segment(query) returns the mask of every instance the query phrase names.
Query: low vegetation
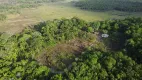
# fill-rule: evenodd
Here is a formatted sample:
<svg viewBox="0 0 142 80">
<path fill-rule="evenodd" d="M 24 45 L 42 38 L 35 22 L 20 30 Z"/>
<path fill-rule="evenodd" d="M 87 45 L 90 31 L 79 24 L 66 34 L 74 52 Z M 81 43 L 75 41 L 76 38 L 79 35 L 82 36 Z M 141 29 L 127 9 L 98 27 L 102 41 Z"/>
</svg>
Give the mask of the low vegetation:
<svg viewBox="0 0 142 80">
<path fill-rule="evenodd" d="M 26 27 L 32 25 L 36 24 L 39 22 L 47 20 L 59 19 L 63 17 L 69 19 L 75 16 L 81 18 L 79 19 L 83 19 L 87 21 L 101 21 L 111 19 L 123 19 L 127 17 L 141 17 L 142 15 L 141 15 L 142 13 L 140 12 L 128 12 L 112 10 L 104 12 L 98 11 L 92 11 L 80 9 L 76 7 L 70 3 L 68 2 L 73 1 L 78 1 L 76 0 L 69 0 L 57 2 L 53 2 L 46 0 L 42 1 L 44 0 L 0 0 L 0 14 L 2 14 L 6 15 L 7 19 L 2 22 L 0 22 L 0 32 L 6 32 L 12 35 L 13 34 L 20 32 Z"/>
<path fill-rule="evenodd" d="M 52 21 L 48 21 L 42 22 L 32 28 L 26 28 L 23 32 L 10 36 L 5 33 L 0 33 L 0 73 L 0 79 L 5 80 L 9 79 L 18 80 L 16 79 L 23 80 L 31 80 L 35 79 L 40 80 L 68 80 L 66 79 L 73 80 L 85 80 L 100 79 L 104 80 L 109 79 L 123 79 L 121 80 L 132 79 L 141 80 L 142 72 L 142 56 L 141 52 L 142 46 L 141 47 L 142 41 L 142 18 L 127 18 L 123 20 L 110 20 L 94 22 L 87 22 L 75 17 L 71 19 L 62 19 L 60 20 L 56 19 Z M 110 36 L 107 38 L 101 37 L 101 34 L 107 34 Z M 116 48 L 114 50 L 112 46 Z"/>
<path fill-rule="evenodd" d="M 10 13 L 11 14 L 16 13 L 20 13 L 20 10 L 24 8 L 35 8 L 41 5 L 42 4 L 52 2 L 65 1 L 63 0 L 2 0 L 0 3 L 0 12 L 3 13 Z"/>
<path fill-rule="evenodd" d="M 6 20 L 7 17 L 5 16 L 7 15 L 1 14 L 0 15 L 0 21 L 2 21 Z"/>
</svg>

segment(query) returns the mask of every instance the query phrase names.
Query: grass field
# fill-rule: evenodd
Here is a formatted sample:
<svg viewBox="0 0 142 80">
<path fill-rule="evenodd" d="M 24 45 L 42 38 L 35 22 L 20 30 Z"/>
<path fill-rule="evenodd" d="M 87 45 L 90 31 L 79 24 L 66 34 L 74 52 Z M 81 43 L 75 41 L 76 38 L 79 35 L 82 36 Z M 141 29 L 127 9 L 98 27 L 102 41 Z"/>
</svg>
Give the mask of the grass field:
<svg viewBox="0 0 142 80">
<path fill-rule="evenodd" d="M 26 9 L 22 9 L 20 14 L 8 14 L 7 17 L 8 17 L 6 21 L 0 22 L 0 32 L 6 32 L 10 34 L 15 34 L 13 33 L 19 32 L 24 29 L 24 28 L 33 24 L 35 24 L 42 21 L 49 20 L 64 18 L 71 18 L 75 16 L 85 20 L 88 21 L 98 21 L 98 20 L 100 21 L 110 19 L 122 19 L 126 17 L 142 17 L 142 12 L 136 13 L 121 12 L 117 11 L 113 11 L 99 12 L 88 11 L 82 10 L 73 6 L 69 3 L 62 2 L 62 3 L 60 2 L 56 2 L 58 3 L 52 3 L 44 4 L 41 6 L 37 8 Z"/>
</svg>

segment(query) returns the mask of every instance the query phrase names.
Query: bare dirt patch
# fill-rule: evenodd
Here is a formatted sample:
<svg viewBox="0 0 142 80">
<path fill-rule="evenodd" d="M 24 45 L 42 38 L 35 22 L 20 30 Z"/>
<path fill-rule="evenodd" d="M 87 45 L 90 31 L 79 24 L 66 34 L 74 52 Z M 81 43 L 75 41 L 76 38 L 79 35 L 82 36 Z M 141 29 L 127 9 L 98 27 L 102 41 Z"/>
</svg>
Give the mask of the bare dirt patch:
<svg viewBox="0 0 142 80">
<path fill-rule="evenodd" d="M 82 52 L 86 50 L 86 48 L 92 46 L 96 48 L 96 50 L 99 49 L 103 50 L 101 51 L 107 50 L 107 48 L 99 37 L 100 37 L 99 35 L 94 33 L 95 34 L 90 33 L 87 38 L 82 38 L 84 39 L 77 38 L 70 40 L 62 42 L 59 43 L 54 46 L 50 46 L 46 48 L 46 49 L 41 52 L 41 54 L 37 55 L 36 59 L 41 65 L 45 65 L 52 68 L 54 70 L 62 70 L 66 68 L 71 65 L 72 62 L 82 54 Z M 91 36 L 91 40 L 90 38 Z"/>
<path fill-rule="evenodd" d="M 64 42 L 62 42 L 56 45 L 57 46 L 50 47 L 47 49 L 43 51 L 43 53 L 36 58 L 37 60 L 40 64 L 48 66 L 56 69 L 57 68 L 62 69 L 60 68 L 66 67 L 71 64 L 74 60 L 74 58 L 79 56 L 84 51 L 86 47 L 90 46 L 94 46 L 95 45 L 95 41 L 90 42 L 90 41 L 85 40 L 77 38 L 75 39 L 74 39 Z"/>
</svg>

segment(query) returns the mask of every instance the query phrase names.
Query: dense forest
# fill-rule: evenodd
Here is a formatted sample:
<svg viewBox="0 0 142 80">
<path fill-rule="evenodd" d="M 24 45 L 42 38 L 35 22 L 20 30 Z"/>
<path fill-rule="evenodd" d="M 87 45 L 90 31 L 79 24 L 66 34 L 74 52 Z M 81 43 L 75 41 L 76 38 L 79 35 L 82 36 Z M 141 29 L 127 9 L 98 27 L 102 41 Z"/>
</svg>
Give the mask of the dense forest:
<svg viewBox="0 0 142 80">
<path fill-rule="evenodd" d="M 76 6 L 82 9 L 91 10 L 105 11 L 112 10 L 124 11 L 129 12 L 142 12 L 142 1 L 140 0 L 80 0 L 77 2 L 75 2 L 75 6 Z"/>
<path fill-rule="evenodd" d="M 92 22 L 87 22 L 76 17 L 70 19 L 59 19 L 61 20 L 56 19 L 52 21 L 48 21 L 42 22 L 37 25 L 32 26 L 24 30 L 20 33 L 11 36 L 5 33 L 0 33 L 0 80 L 141 80 L 142 78 L 142 38 L 142 18 L 127 18 L 123 20 L 111 20 Z M 51 51 L 52 49 L 56 47 L 60 49 L 56 51 Z M 110 35 L 107 37 L 102 37 L 101 34 L 105 34 Z M 66 44 L 72 46 L 66 49 L 66 46 L 62 46 Z M 74 47 L 77 47 L 77 50 L 71 51 Z M 65 50 L 61 51 L 63 49 L 59 48 L 61 47 L 65 48 Z M 45 56 L 45 61 L 40 61 L 44 58 Z M 41 55 L 43 57 L 37 57 Z M 59 50 L 62 52 L 58 52 Z"/>
</svg>

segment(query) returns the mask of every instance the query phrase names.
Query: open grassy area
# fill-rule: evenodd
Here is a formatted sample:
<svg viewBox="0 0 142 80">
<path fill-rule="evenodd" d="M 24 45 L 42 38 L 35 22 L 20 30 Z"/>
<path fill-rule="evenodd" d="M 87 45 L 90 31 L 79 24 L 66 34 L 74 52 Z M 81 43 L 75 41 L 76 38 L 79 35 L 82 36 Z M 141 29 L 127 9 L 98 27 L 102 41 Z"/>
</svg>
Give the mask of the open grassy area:
<svg viewBox="0 0 142 80">
<path fill-rule="evenodd" d="M 110 19 L 122 19 L 126 17 L 127 17 L 131 16 L 130 17 L 134 16 L 137 17 L 142 16 L 141 14 L 142 14 L 141 12 L 133 13 L 124 12 L 116 11 L 97 12 L 88 11 L 84 10 L 82 10 L 73 6 L 69 3 L 62 2 L 62 3 L 60 2 L 56 2 L 58 3 L 53 3 L 43 4 L 42 6 L 35 8 L 30 8 L 32 9 L 26 8 L 27 9 L 22 9 L 20 14 L 11 14 L 7 15 L 7 20 L 3 21 L 0 22 L 0 32 L 6 32 L 12 34 L 17 33 L 15 32 L 20 32 L 22 30 L 26 27 L 30 25 L 35 24 L 39 22 L 45 21 L 46 20 L 50 20 L 62 18 L 64 17 L 65 18 L 71 18 L 75 16 L 85 20 L 88 21 L 98 21 L 98 20 L 100 21 Z"/>
</svg>

